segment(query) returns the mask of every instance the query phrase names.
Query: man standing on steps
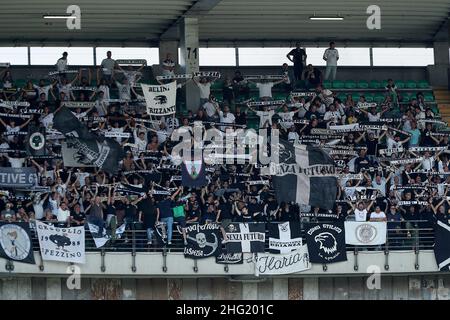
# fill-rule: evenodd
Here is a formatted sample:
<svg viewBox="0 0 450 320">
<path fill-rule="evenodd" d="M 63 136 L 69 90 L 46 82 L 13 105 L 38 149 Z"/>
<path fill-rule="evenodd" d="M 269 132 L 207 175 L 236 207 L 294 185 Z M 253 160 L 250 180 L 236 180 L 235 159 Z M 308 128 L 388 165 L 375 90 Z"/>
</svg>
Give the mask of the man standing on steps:
<svg viewBox="0 0 450 320">
<path fill-rule="evenodd" d="M 335 44 L 334 42 L 330 42 L 330 47 L 326 49 L 324 53 L 323 58 L 326 62 L 326 65 L 325 80 L 328 80 L 331 73 L 331 80 L 335 80 L 336 76 L 337 66 L 337 62 L 339 59 L 339 54 L 337 50 L 336 48 L 335 50 Z"/>
<path fill-rule="evenodd" d="M 291 50 L 286 56 L 290 61 L 294 63 L 294 76 L 296 81 L 298 81 L 302 79 L 302 75 L 304 66 L 304 62 L 305 64 L 307 56 L 305 50 L 300 47 L 300 43 L 298 41 L 296 44 L 296 48 Z"/>
</svg>

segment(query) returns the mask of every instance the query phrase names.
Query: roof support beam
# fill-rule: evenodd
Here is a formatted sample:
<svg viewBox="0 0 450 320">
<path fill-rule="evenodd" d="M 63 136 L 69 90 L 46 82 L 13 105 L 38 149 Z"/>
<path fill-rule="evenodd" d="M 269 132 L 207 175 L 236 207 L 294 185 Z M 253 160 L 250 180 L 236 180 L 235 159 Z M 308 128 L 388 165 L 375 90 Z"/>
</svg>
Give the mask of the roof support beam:
<svg viewBox="0 0 450 320">
<path fill-rule="evenodd" d="M 197 0 L 192 6 L 174 21 L 161 33 L 160 38 L 162 40 L 173 39 L 179 40 L 179 24 L 184 17 L 192 17 L 196 18 L 206 14 L 223 0 Z"/>
</svg>

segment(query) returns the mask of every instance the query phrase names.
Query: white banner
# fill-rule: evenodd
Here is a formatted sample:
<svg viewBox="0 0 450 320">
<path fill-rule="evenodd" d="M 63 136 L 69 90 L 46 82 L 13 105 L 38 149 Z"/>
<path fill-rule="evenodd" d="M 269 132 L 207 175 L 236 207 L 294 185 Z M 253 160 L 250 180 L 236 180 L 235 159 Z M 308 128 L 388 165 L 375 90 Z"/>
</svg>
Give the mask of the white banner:
<svg viewBox="0 0 450 320">
<path fill-rule="evenodd" d="M 295 273 L 304 271 L 310 269 L 311 265 L 309 261 L 309 256 L 308 252 L 307 245 L 303 245 L 300 249 L 287 254 L 280 254 L 258 253 L 256 258 L 255 269 L 255 276 L 264 275 L 278 275 Z"/>
<path fill-rule="evenodd" d="M 385 244 L 386 240 L 387 226 L 387 222 L 367 222 L 345 221 L 345 236 L 346 244 L 355 245 L 380 245 Z"/>
<path fill-rule="evenodd" d="M 84 264 L 85 262 L 85 231 L 84 226 L 66 228 L 62 228 L 51 226 L 39 221 L 36 221 L 37 234 L 38 236 L 40 249 L 43 260 L 49 260 L 65 262 L 70 262 Z"/>
<path fill-rule="evenodd" d="M 154 115 L 158 116 L 174 114 L 176 111 L 176 92 L 177 88 L 176 81 L 167 84 L 161 85 L 151 85 L 141 84 L 142 89 L 145 97 L 147 108 L 147 114 Z"/>
</svg>

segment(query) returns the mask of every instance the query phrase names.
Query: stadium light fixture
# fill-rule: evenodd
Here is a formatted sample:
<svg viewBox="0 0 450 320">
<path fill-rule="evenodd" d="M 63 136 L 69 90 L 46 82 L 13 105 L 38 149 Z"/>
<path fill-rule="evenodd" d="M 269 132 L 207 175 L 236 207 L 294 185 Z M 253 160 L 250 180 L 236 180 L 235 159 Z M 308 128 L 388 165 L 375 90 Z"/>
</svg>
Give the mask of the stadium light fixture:
<svg viewBox="0 0 450 320">
<path fill-rule="evenodd" d="M 76 16 L 70 14 L 64 15 L 59 14 L 57 15 L 45 14 L 47 15 L 43 15 L 43 18 L 46 19 L 76 19 Z"/>
<path fill-rule="evenodd" d="M 310 16 L 309 19 L 315 21 L 340 21 L 344 20 L 344 17 L 340 16 L 317 16 L 313 15 L 315 16 Z"/>
</svg>

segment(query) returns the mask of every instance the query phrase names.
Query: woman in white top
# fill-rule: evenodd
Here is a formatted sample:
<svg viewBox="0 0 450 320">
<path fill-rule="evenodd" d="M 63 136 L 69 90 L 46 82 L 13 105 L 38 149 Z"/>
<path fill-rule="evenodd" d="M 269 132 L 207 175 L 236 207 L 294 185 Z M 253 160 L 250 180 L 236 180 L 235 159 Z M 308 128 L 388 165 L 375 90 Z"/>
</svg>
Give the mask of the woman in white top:
<svg viewBox="0 0 450 320">
<path fill-rule="evenodd" d="M 375 211 L 373 211 L 370 215 L 370 221 L 373 222 L 378 222 L 387 221 L 386 215 L 385 214 L 378 205 L 377 207 L 376 205 Z"/>
</svg>

